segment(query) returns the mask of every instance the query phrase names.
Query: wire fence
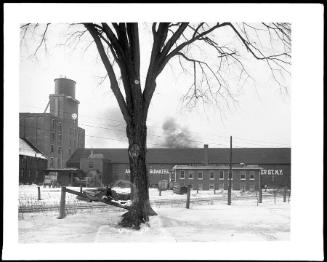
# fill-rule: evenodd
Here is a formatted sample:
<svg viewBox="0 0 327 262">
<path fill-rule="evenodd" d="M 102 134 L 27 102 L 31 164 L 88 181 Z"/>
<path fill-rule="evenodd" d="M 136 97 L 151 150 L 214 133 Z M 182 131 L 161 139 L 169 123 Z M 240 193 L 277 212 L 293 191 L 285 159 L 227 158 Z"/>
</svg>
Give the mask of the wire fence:
<svg viewBox="0 0 327 262">
<path fill-rule="evenodd" d="M 49 212 L 53 211 L 58 212 L 60 211 L 60 202 L 59 195 L 55 195 L 59 198 L 54 200 L 53 197 L 49 200 L 43 201 L 35 197 L 27 197 L 19 199 L 18 214 L 20 219 L 24 219 L 24 213 L 28 213 Z M 119 208 L 99 202 L 86 202 L 70 197 L 65 206 L 65 213 L 68 215 L 76 214 L 79 210 L 88 210 L 90 213 L 92 210 L 105 209 L 106 211 L 118 212 Z M 213 205 L 218 202 L 227 202 L 227 194 L 223 193 L 217 195 L 213 193 L 213 195 L 204 197 L 197 197 L 198 194 L 192 193 L 190 199 L 191 206 L 202 205 Z M 280 189 L 276 189 L 263 192 L 263 202 L 259 205 L 264 205 L 266 200 L 272 201 L 276 204 L 278 202 L 290 202 L 291 192 L 290 190 Z M 155 207 L 185 207 L 186 201 L 186 194 L 181 198 L 175 199 L 173 198 L 163 199 L 158 198 L 149 202 Z M 258 194 L 251 192 L 240 192 L 237 194 L 232 194 L 232 201 L 243 200 L 251 200 L 258 205 Z M 121 210 L 123 213 L 125 210 Z"/>
</svg>

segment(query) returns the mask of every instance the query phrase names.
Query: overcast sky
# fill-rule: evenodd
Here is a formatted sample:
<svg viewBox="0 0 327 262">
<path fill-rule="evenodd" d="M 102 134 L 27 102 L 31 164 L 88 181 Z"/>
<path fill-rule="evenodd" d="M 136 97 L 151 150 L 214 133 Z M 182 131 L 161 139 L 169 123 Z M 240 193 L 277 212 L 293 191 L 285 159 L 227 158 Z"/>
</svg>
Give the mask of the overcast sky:
<svg viewBox="0 0 327 262">
<path fill-rule="evenodd" d="M 150 107 L 148 121 L 149 134 L 148 139 L 148 147 L 161 147 L 167 135 L 163 129 L 163 124 L 168 121 L 173 122 L 176 133 L 181 132 L 187 136 L 192 146 L 201 147 L 206 143 L 211 147 L 229 147 L 229 136 L 233 135 L 233 147 L 290 147 L 291 108 L 290 104 L 291 88 L 288 83 L 288 95 L 280 88 L 262 62 L 247 60 L 249 72 L 255 81 L 249 80 L 238 91 L 236 95 L 238 102 L 229 109 L 225 107 L 221 109 L 211 103 L 204 106 L 200 103 L 193 109 L 187 108 L 182 102 L 182 98 L 192 83 L 193 75 L 183 72 L 176 61 L 167 66 L 159 77 L 157 83 L 157 88 Z M 106 74 L 93 44 L 85 51 L 90 39 L 86 37 L 79 45 L 61 45 L 66 39 L 65 25 L 52 24 L 49 32 L 47 53 L 41 48 L 37 57 L 30 57 L 35 47 L 35 39 L 29 38 L 21 47 L 20 72 L 20 112 L 43 112 L 48 102 L 49 94 L 54 93 L 54 79 L 63 76 L 76 81 L 76 98 L 80 101 L 79 110 L 79 125 L 86 130 L 86 147 L 127 147 L 127 141 L 125 137 L 123 120 L 116 101 L 110 89 L 108 79 L 101 83 L 101 77 Z M 142 22 L 139 29 L 142 34 L 141 42 L 142 76 L 144 77 L 152 41 L 148 25 Z M 227 42 L 234 40 L 227 31 L 222 31 L 220 37 L 225 37 Z M 201 52 L 206 53 L 207 49 L 203 48 Z M 210 62 L 210 52 L 208 56 Z"/>
</svg>

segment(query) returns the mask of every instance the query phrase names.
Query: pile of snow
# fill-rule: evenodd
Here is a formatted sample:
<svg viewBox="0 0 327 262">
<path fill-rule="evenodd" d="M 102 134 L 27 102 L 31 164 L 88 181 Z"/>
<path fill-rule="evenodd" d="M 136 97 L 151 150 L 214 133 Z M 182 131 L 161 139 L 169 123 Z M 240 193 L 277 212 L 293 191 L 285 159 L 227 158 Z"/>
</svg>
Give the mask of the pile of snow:
<svg viewBox="0 0 327 262">
<path fill-rule="evenodd" d="M 122 194 L 126 194 L 130 193 L 130 188 L 115 187 L 111 188 L 111 189 L 118 193 Z"/>
</svg>

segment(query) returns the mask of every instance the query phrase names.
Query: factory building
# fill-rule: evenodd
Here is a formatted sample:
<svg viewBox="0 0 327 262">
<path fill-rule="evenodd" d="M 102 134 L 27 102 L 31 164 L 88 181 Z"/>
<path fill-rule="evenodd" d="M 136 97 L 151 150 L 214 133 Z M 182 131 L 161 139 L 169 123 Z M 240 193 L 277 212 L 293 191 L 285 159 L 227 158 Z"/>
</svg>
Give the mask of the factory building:
<svg viewBox="0 0 327 262">
<path fill-rule="evenodd" d="M 209 190 L 220 189 L 227 190 L 229 185 L 229 177 L 230 167 L 225 165 L 203 165 L 199 166 L 183 165 L 177 165 L 173 167 L 173 173 L 172 180 L 177 182 L 181 186 L 186 186 L 191 185 L 192 189 L 205 190 Z M 259 178 L 261 169 L 258 165 L 235 165 L 232 167 L 231 182 L 231 188 L 234 190 L 249 191 L 253 191 L 258 189 L 261 183 Z"/>
<path fill-rule="evenodd" d="M 49 95 L 49 101 L 43 113 L 20 113 L 19 118 L 20 130 L 19 128 L 20 137 L 29 141 L 34 146 L 40 150 L 48 159 L 48 168 L 62 168 L 66 167 L 66 162 L 76 150 L 76 149 L 85 147 L 85 130 L 78 126 L 78 108 L 79 102 L 75 97 L 75 90 L 76 82 L 70 79 L 64 78 L 58 78 L 54 80 L 55 84 L 55 93 Z M 50 113 L 45 113 L 50 106 Z"/>
<path fill-rule="evenodd" d="M 218 188 L 226 187 L 228 164 L 229 166 L 229 148 L 209 148 L 207 144 L 202 148 L 149 148 L 147 151 L 147 164 L 149 180 L 149 186 L 157 186 L 160 180 L 177 181 L 175 182 L 184 183 L 189 180 L 188 175 L 192 172 L 193 182 L 194 186 L 201 186 L 205 189 L 209 189 L 215 186 Z M 251 190 L 258 182 L 258 176 L 260 175 L 262 186 L 276 187 L 291 186 L 291 148 L 234 148 L 233 153 L 232 165 L 233 167 L 233 180 L 238 182 L 234 182 L 234 189 L 240 189 Z M 130 174 L 128 153 L 127 149 L 115 148 L 110 149 L 102 148 L 93 149 L 81 148 L 76 150 L 67 162 L 67 166 L 80 169 L 85 173 L 92 173 L 96 172 L 101 179 L 103 185 L 113 184 L 117 181 L 128 180 Z M 198 176 L 198 170 L 202 172 L 202 181 L 195 183 Z M 184 180 L 179 176 L 184 171 Z M 95 159 L 94 155 L 101 156 Z"/>
</svg>

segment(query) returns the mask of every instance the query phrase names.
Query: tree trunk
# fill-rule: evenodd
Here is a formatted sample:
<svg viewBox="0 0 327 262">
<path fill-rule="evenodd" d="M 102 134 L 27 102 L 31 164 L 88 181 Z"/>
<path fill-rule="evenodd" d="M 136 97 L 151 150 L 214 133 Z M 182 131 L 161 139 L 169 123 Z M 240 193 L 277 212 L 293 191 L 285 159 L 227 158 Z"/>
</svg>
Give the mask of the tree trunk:
<svg viewBox="0 0 327 262">
<path fill-rule="evenodd" d="M 129 141 L 129 148 L 128 150 L 129 154 L 130 170 L 131 182 L 133 190 L 131 192 L 132 204 L 132 208 L 127 213 L 123 214 L 123 218 L 119 225 L 126 227 L 131 227 L 139 230 L 141 222 L 142 224 L 149 220 L 149 216 L 156 215 L 156 212 L 151 208 L 149 198 L 149 187 L 147 170 L 146 163 L 146 125 L 144 121 L 138 120 L 140 121 L 135 121 L 133 125 L 127 125 L 127 134 Z"/>
</svg>

